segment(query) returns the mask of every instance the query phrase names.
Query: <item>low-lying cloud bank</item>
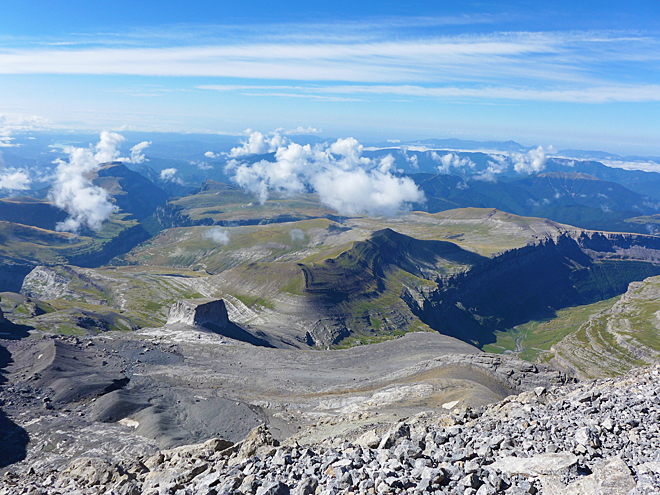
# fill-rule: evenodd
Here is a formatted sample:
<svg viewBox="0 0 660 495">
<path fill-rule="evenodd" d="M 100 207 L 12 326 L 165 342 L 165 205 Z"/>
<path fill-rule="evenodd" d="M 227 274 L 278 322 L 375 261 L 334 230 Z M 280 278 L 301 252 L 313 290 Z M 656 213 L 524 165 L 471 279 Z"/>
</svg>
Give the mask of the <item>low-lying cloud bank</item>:
<svg viewBox="0 0 660 495">
<path fill-rule="evenodd" d="M 380 215 L 393 216 L 410 208 L 411 204 L 425 201 L 424 195 L 411 178 L 393 175 L 394 158 L 390 155 L 379 159 L 370 159 L 363 156 L 363 147 L 355 138 L 338 139 L 335 143 L 312 146 L 295 144 L 277 132 L 264 135 L 259 132 L 252 132 L 241 147 L 233 148 L 227 155 L 233 159 L 228 162 L 225 170 L 239 186 L 256 195 L 263 205 L 272 191 L 289 196 L 310 192 L 316 193 L 324 204 L 336 210 L 343 215 Z M 273 153 L 275 161 L 261 160 L 255 163 L 246 163 L 236 159 L 247 155 Z"/>
<path fill-rule="evenodd" d="M 94 230 L 99 230 L 104 222 L 116 209 L 108 193 L 102 188 L 93 184 L 88 177 L 89 173 L 99 168 L 101 164 L 114 161 L 119 161 L 127 163 L 143 163 L 146 159 L 143 152 L 151 143 L 143 142 L 131 148 L 131 157 L 121 157 L 119 148 L 125 139 L 119 134 L 113 132 L 103 131 L 100 135 L 100 140 L 94 147 L 86 148 L 69 147 L 64 150 L 69 156 L 68 161 L 58 159 L 53 162 L 57 165 L 55 173 L 56 177 L 48 196 L 54 205 L 66 211 L 70 217 L 56 225 L 56 230 L 77 233 L 84 225 Z"/>
</svg>

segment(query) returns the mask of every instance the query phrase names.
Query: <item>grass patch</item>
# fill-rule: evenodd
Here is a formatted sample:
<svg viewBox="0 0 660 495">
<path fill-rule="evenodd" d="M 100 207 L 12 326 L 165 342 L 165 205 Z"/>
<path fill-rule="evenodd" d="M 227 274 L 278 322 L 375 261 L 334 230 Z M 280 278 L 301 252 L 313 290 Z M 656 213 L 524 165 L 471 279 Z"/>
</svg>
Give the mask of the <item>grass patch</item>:
<svg viewBox="0 0 660 495">
<path fill-rule="evenodd" d="M 570 334 L 577 332 L 581 326 L 593 316 L 612 307 L 621 298 L 618 296 L 613 298 L 587 305 L 571 307 L 557 311 L 556 317 L 542 320 L 533 320 L 503 332 L 496 332 L 496 343 L 484 345 L 483 350 L 487 352 L 498 353 L 509 351 L 515 352 L 517 348 L 522 349 L 518 354 L 520 358 L 529 361 L 543 360 L 544 355 L 548 353 L 551 347 Z"/>
<path fill-rule="evenodd" d="M 148 301 L 145 306 L 148 311 L 160 311 L 160 310 L 163 306 L 163 305 L 152 301 Z"/>
</svg>

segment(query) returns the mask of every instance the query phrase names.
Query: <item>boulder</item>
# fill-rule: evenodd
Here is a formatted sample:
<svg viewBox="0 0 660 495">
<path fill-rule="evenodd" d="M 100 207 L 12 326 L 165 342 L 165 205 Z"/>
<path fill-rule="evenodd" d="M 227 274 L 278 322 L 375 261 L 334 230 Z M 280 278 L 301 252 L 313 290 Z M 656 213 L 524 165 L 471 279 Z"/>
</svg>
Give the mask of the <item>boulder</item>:
<svg viewBox="0 0 660 495">
<path fill-rule="evenodd" d="M 491 467 L 508 475 L 513 475 L 518 474 L 533 477 L 557 474 L 566 471 L 576 464 L 578 460 L 576 456 L 569 452 L 559 452 L 557 453 L 542 454 L 527 458 L 515 457 L 504 457 L 497 460 Z"/>
<path fill-rule="evenodd" d="M 572 483 L 563 491 L 562 495 L 625 495 L 636 488 L 636 483 L 626 463 L 619 457 L 615 457 L 604 460 L 595 466 L 592 474 Z"/>
<path fill-rule="evenodd" d="M 203 299 L 197 299 L 193 300 L 182 300 L 175 303 L 169 308 L 167 325 L 182 323 L 187 325 L 210 326 L 215 326 L 221 328 L 226 328 L 229 324 L 228 314 L 224 300 L 220 299 L 215 300 Z"/>
<path fill-rule="evenodd" d="M 106 485 L 115 480 L 119 473 L 116 465 L 102 459 L 93 457 L 82 457 L 74 459 L 60 475 L 60 479 L 66 480 L 71 479 L 81 482 L 89 486 Z"/>
</svg>

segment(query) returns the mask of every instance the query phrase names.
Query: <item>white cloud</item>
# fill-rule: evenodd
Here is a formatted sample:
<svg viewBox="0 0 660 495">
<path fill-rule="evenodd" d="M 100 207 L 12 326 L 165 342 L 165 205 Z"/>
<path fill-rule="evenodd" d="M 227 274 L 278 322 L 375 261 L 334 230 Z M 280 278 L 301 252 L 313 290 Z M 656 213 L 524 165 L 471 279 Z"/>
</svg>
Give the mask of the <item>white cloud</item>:
<svg viewBox="0 0 660 495">
<path fill-rule="evenodd" d="M 160 179 L 166 182 L 172 182 L 177 183 L 182 185 L 183 181 L 179 177 L 175 177 L 178 171 L 176 168 L 167 168 L 160 171 Z"/>
<path fill-rule="evenodd" d="M 449 174 L 451 168 L 460 169 L 469 168 L 473 168 L 476 166 L 469 157 L 461 157 L 454 153 L 450 153 L 442 156 L 435 152 L 431 152 L 432 159 L 441 164 L 437 167 L 440 174 Z"/>
<path fill-rule="evenodd" d="M 525 173 L 526 174 L 538 173 L 545 169 L 547 158 L 545 151 L 541 145 L 538 148 L 530 150 L 527 154 L 517 153 L 511 153 L 510 155 L 516 172 L 521 174 Z"/>
<path fill-rule="evenodd" d="M 214 168 L 214 166 L 206 162 L 202 161 L 190 161 L 191 165 L 194 165 L 200 170 L 206 171 Z"/>
<path fill-rule="evenodd" d="M 229 231 L 220 227 L 214 227 L 206 232 L 203 237 L 210 239 L 215 242 L 222 245 L 228 245 L 230 240 L 230 236 Z"/>
<path fill-rule="evenodd" d="M 292 228 L 290 231 L 290 235 L 292 243 L 293 242 L 300 241 L 304 241 L 305 237 L 305 234 L 303 230 L 296 228 Z"/>
<path fill-rule="evenodd" d="M 10 114 L 0 113 L 0 147 L 15 147 L 19 145 L 13 143 L 14 139 L 11 135 L 16 132 L 24 132 L 42 129 L 48 126 L 52 122 L 39 116 L 33 115 Z"/>
<path fill-rule="evenodd" d="M 140 164 L 148 161 L 143 153 L 144 149 L 150 146 L 153 143 L 146 141 L 144 141 L 132 147 L 131 150 L 130 163 L 136 164 Z"/>
<path fill-rule="evenodd" d="M 116 132 L 102 131 L 100 135 L 100 141 L 95 145 L 96 153 L 94 157 L 98 163 L 117 162 L 139 164 L 148 161 L 142 152 L 151 145 L 151 142 L 145 141 L 139 143 L 130 149 L 130 157 L 122 157 L 119 148 L 124 143 L 125 138 Z"/>
<path fill-rule="evenodd" d="M 418 169 L 419 167 L 419 161 L 418 156 L 414 154 L 410 155 L 407 154 L 407 150 L 405 147 L 401 149 L 401 152 L 405 159 L 407 163 L 409 163 L 412 168 L 414 169 Z M 388 142 L 401 142 L 398 140 L 388 140 Z"/>
<path fill-rule="evenodd" d="M 244 26 L 241 33 L 223 39 L 208 37 L 201 42 L 199 26 L 187 32 L 162 32 L 134 37 L 122 32 L 123 43 L 109 42 L 107 37 L 85 35 L 85 46 L 77 40 L 60 40 L 54 45 L 46 47 L 42 39 L 3 49 L 0 55 L 0 74 L 72 74 L 207 77 L 276 81 L 301 81 L 302 87 L 279 85 L 207 85 L 200 88 L 243 93 L 296 96 L 320 99 L 340 98 L 327 95 L 392 95 L 431 98 L 461 98 L 588 102 L 595 103 L 615 101 L 660 101 L 659 87 L 651 71 L 633 85 L 620 74 L 640 73 L 638 68 L 644 64 L 652 68 L 659 61 L 657 33 L 580 30 L 528 32 L 497 31 L 492 33 L 420 34 L 391 37 L 392 20 L 388 19 L 383 31 L 375 32 L 373 21 L 351 24 L 350 36 L 346 31 L 348 24 L 293 26 L 288 23 L 256 33 L 252 26 Z M 331 88 L 320 84 L 304 86 L 306 82 L 334 82 L 342 83 Z M 424 27 L 425 17 L 414 21 Z"/>
<path fill-rule="evenodd" d="M 649 172 L 660 172 L 660 163 L 653 161 L 642 161 L 644 160 L 637 161 L 609 160 L 601 159 L 599 161 L 608 166 L 614 168 L 621 168 L 627 170 L 639 170 Z"/>
<path fill-rule="evenodd" d="M 65 149 L 69 156 L 68 162 L 60 159 L 53 161 L 57 164 L 56 173 L 56 179 L 49 193 L 49 199 L 58 207 L 66 211 L 70 215 L 66 220 L 55 225 L 58 231 L 68 231 L 76 233 L 84 224 L 95 230 L 99 230 L 104 222 L 116 208 L 106 191 L 100 187 L 93 185 L 86 175 L 99 167 L 101 163 L 114 160 L 119 154 L 116 148 L 123 141 L 123 137 L 117 134 L 104 131 L 98 144 L 93 148 L 69 148 Z"/>
<path fill-rule="evenodd" d="M 249 129 L 245 131 L 249 135 L 248 140 L 243 142 L 241 147 L 232 148 L 228 155 L 234 158 L 256 154 L 263 154 L 275 151 L 286 144 L 288 140 L 277 132 L 270 133 L 265 135 L 257 131 L 253 132 Z"/>
<path fill-rule="evenodd" d="M 26 171 L 11 168 L 13 169 L 8 169 L 0 171 L 0 189 L 11 190 L 25 190 L 29 189 L 29 184 L 31 183 L 31 179 Z M 2 156 L 0 153 L 0 166 L 2 163 Z"/>
<path fill-rule="evenodd" d="M 208 151 L 204 153 L 204 156 L 211 159 L 216 159 L 221 157 L 221 154 L 217 154 L 211 151 Z"/>
<path fill-rule="evenodd" d="M 115 161 L 119 158 L 120 154 L 118 147 L 126 140 L 123 136 L 117 133 L 106 131 L 102 131 L 100 135 L 100 140 L 95 147 L 97 151 L 94 158 L 98 163 L 105 163 Z"/>
<path fill-rule="evenodd" d="M 508 168 L 508 164 L 506 159 L 503 155 L 493 154 L 490 157 L 494 159 L 494 161 L 489 160 L 487 169 L 478 174 L 474 175 L 472 178 L 476 180 L 480 180 L 490 182 L 495 182 L 497 179 L 497 175 L 505 172 Z"/>
<path fill-rule="evenodd" d="M 296 128 L 287 130 L 281 129 L 277 130 L 287 135 L 301 135 L 318 134 L 322 133 L 322 129 L 315 128 L 310 126 L 306 127 L 299 126 Z"/>
<path fill-rule="evenodd" d="M 272 190 L 290 197 L 305 192 L 315 192 L 323 203 L 333 208 L 343 215 L 381 214 L 386 215 L 396 215 L 400 210 L 408 208 L 411 203 L 424 201 L 424 195 L 410 178 L 394 176 L 390 170 L 395 160 L 390 155 L 378 160 L 372 160 L 362 156 L 363 146 L 353 138 L 346 138 L 327 145 L 314 146 L 292 143 L 276 148 L 274 162 L 263 160 L 252 164 L 242 163 L 234 159 L 228 163 L 226 170 L 237 184 L 256 195 L 263 205 Z"/>
</svg>

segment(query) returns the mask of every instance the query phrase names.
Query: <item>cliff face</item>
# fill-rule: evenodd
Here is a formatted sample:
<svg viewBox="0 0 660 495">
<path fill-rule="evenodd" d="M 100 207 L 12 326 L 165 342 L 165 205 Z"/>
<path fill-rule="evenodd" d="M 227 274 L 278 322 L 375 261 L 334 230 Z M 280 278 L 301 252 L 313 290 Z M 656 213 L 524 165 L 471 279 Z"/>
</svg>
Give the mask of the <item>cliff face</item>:
<svg viewBox="0 0 660 495">
<path fill-rule="evenodd" d="M 615 233 L 582 231 L 579 235 L 574 235 L 573 237 L 580 247 L 583 250 L 591 256 L 597 259 L 632 259 L 640 261 L 646 261 L 654 263 L 660 263 L 660 237 L 647 235 L 633 234 L 621 234 Z"/>
<path fill-rule="evenodd" d="M 178 301 L 169 308 L 167 325 L 181 323 L 191 325 L 205 326 L 210 325 L 225 329 L 229 324 L 227 311 L 224 300 L 220 299 L 218 300 L 186 300 Z"/>
<path fill-rule="evenodd" d="M 401 295 L 411 309 L 421 320 L 442 333 L 482 345 L 493 341 L 493 333 L 539 317 L 552 316 L 555 310 L 574 305 L 587 304 L 612 297 L 625 292 L 629 284 L 660 273 L 660 238 L 645 236 L 594 233 L 575 236 L 564 234 L 555 239 L 547 239 L 537 244 L 509 251 L 474 266 L 464 273 L 438 279 L 438 288 L 424 295 L 408 288 Z"/>
<path fill-rule="evenodd" d="M 25 277 L 34 267 L 34 265 L 27 264 L 4 258 L 5 259 L 0 259 L 0 263 L 2 264 L 2 270 L 0 270 L 0 292 L 19 292 Z"/>
<path fill-rule="evenodd" d="M 68 263 L 72 265 L 83 267 L 98 267 L 106 264 L 114 257 L 119 256 L 128 252 L 136 246 L 150 238 L 151 236 L 140 223 L 130 228 L 124 230 L 111 240 L 100 246 L 100 249 L 90 252 L 68 257 Z"/>
</svg>

